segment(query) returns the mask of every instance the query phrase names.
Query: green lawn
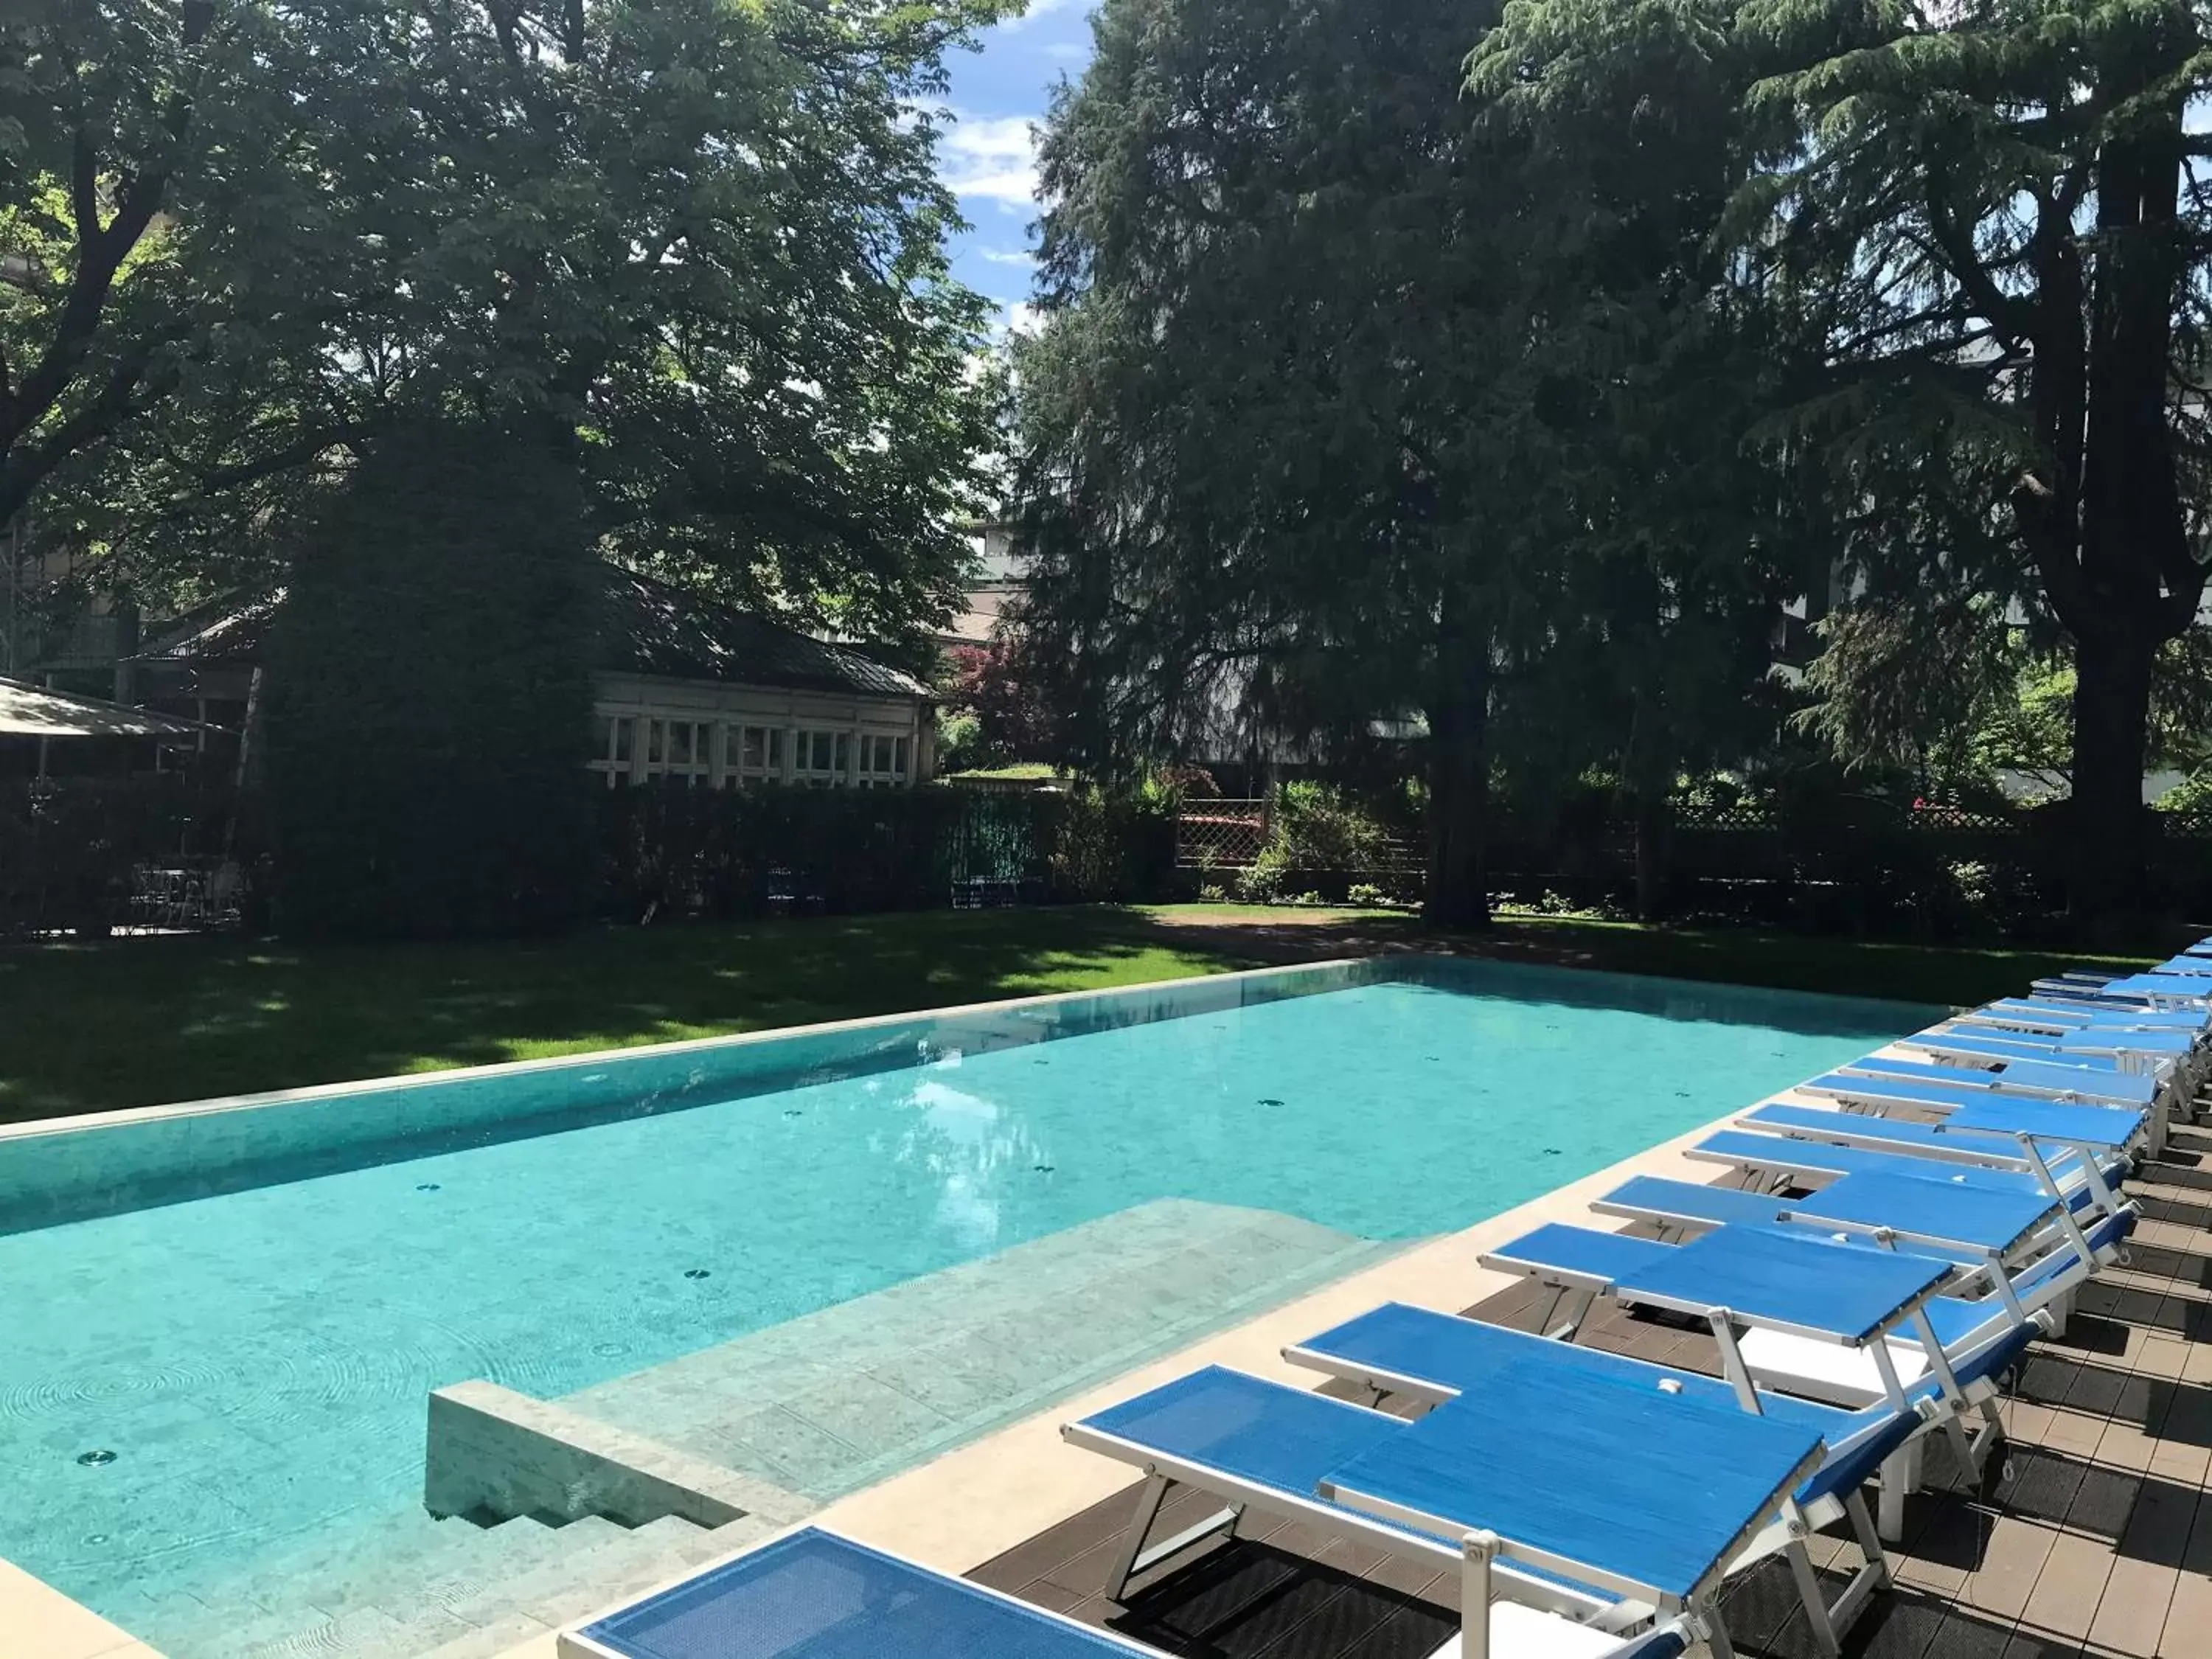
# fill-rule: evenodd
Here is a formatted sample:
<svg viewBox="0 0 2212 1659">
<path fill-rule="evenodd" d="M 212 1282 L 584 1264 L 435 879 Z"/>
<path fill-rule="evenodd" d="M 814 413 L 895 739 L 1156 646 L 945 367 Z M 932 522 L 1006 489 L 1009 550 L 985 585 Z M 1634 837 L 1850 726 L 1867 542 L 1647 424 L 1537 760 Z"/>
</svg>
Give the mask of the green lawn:
<svg viewBox="0 0 2212 1659">
<path fill-rule="evenodd" d="M 996 998 L 1178 977 L 1245 965 L 1198 939 L 1163 940 L 1141 915 L 1104 908 L 944 913 L 769 921 L 750 927 L 596 931 L 545 943 L 293 946 L 223 939 L 147 939 L 0 951 L 0 1121 L 672 1040 Z"/>
<path fill-rule="evenodd" d="M 1439 940 L 1400 913 L 1200 905 L 901 915 L 771 921 L 745 927 L 598 931 L 546 942 L 391 946 L 284 945 L 224 939 L 156 939 L 0 949 L 0 1121 L 650 1042 L 1037 993 L 1097 988 L 1382 949 L 1443 948 L 1610 969 L 1942 1003 L 1984 1000 L 2084 957 L 1994 948 L 1950 949 L 1751 933 L 1662 929 L 1578 919 L 1514 917 L 1482 936 Z"/>
<path fill-rule="evenodd" d="M 1614 971 L 1940 1004 L 1974 1004 L 2024 990 L 2033 980 L 2075 967 L 2130 972 L 2169 952 L 2152 946 L 2130 956 L 1983 945 L 1935 945 L 1761 933 L 1736 929 L 1689 929 L 1571 916 L 1502 915 L 1486 934 L 1439 939 L 1404 912 L 1331 910 L 1231 904 L 1149 907 L 1146 912 L 1176 932 L 1199 929 L 1223 940 L 1278 939 L 1293 933 L 1310 937 L 1312 956 L 1340 945 L 1348 953 L 1381 948 L 1443 949 Z"/>
</svg>

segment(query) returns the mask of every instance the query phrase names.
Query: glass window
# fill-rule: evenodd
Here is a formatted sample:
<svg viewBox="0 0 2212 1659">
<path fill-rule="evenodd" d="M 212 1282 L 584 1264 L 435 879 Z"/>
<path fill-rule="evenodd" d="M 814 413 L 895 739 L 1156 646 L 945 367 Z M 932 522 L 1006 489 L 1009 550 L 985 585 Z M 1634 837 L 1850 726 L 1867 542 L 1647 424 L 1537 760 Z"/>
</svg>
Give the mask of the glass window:
<svg viewBox="0 0 2212 1659">
<path fill-rule="evenodd" d="M 647 720 L 647 762 L 648 765 L 659 765 L 665 763 L 665 722 L 658 719 Z"/>
<path fill-rule="evenodd" d="M 626 768 L 632 760 L 634 722 L 629 717 L 618 717 L 612 721 L 613 748 L 611 758 L 618 765 Z"/>
<path fill-rule="evenodd" d="M 836 734 L 834 770 L 842 775 L 848 772 L 850 762 L 850 734 L 842 732 Z"/>
<path fill-rule="evenodd" d="M 908 775 L 908 738 L 902 737 L 896 739 L 894 771 L 899 777 L 903 778 Z"/>
<path fill-rule="evenodd" d="M 766 731 L 767 755 L 767 765 L 774 772 L 780 773 L 782 766 L 782 744 L 783 732 L 779 728 L 770 728 Z"/>
<path fill-rule="evenodd" d="M 669 738 L 669 761 L 672 765 L 688 767 L 691 763 L 693 728 L 690 722 L 675 722 L 671 724 Z"/>
</svg>

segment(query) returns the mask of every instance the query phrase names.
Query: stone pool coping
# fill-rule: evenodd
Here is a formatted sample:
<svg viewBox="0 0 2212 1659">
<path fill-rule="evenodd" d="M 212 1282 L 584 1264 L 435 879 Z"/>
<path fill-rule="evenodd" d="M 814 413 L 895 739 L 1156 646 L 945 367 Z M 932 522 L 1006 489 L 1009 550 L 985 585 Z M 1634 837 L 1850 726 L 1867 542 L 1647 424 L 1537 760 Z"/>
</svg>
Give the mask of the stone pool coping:
<svg viewBox="0 0 2212 1659">
<path fill-rule="evenodd" d="M 1316 1375 L 1283 1362 L 1280 1348 L 1392 1299 L 1453 1312 L 1516 1282 L 1480 1266 L 1480 1255 L 1544 1222 L 1568 1221 L 1608 1229 L 1622 1224 L 1590 1214 L 1588 1202 L 1633 1174 L 1658 1174 L 1707 1183 L 1725 1176 L 1724 1167 L 1681 1158 L 1680 1152 L 1762 1103 L 1750 1100 L 1699 1127 L 1468 1228 L 1426 1242 L 827 1506 L 807 1519 L 953 1574 L 963 1573 L 1127 1485 L 1125 1467 L 1066 1445 L 1059 1426 L 1205 1364 L 1218 1364 L 1310 1388 Z M 981 1015 L 1121 994 L 1135 996 L 1304 975 L 1352 985 L 1371 973 L 1389 976 L 1405 959 L 1364 957 L 1288 965 L 1091 991 L 1077 991 L 470 1068 L 460 1075 L 537 1072 L 885 1027 L 921 1019 Z M 0 1628 L 11 1640 L 5 1659 L 163 1659 L 159 1652 L 27 1572 L 0 1559 Z M 456 1072 L 437 1072 L 184 1103 L 112 1114 L 45 1120 L 0 1128 L 0 1152 L 16 1136 L 228 1112 L 453 1080 Z M 507 1650 L 500 1659 L 556 1659 L 556 1635 L 550 1631 Z M 686 1569 L 672 1583 L 708 1570 L 710 1561 Z M 1765 1099 L 1797 1097 L 1788 1089 Z"/>
</svg>

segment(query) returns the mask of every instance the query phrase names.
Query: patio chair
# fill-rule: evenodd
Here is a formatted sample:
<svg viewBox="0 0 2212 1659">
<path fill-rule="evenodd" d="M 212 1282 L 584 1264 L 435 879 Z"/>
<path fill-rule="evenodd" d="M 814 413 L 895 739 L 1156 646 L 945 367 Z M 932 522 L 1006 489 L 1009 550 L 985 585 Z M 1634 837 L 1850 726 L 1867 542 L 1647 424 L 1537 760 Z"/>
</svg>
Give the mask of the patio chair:
<svg viewBox="0 0 2212 1659">
<path fill-rule="evenodd" d="M 1062 1428 L 1067 1442 L 1145 1473 L 1106 1593 L 1120 1600 L 1132 1577 L 1237 1530 L 1248 1516 L 1299 1521 L 1317 1533 L 1444 1568 L 1463 1568 L 1462 1654 L 1542 1659 L 1569 1653 L 1643 1650 L 1595 1647 L 1654 1619 L 1697 1618 L 1713 1655 L 1734 1653 L 1712 1602 L 1723 1579 L 1779 1552 L 1790 1554 L 1823 1652 L 1835 1654 L 1835 1624 L 1802 1542 L 1808 1528 L 1796 1494 L 1819 1477 L 1823 1450 L 1809 1416 L 1760 1417 L 1672 1385 L 1672 1375 L 1632 1382 L 1585 1365 L 1562 1345 L 1538 1343 L 1523 1364 L 1493 1375 L 1476 1410 L 1454 1413 L 1453 1424 L 1486 1437 L 1480 1461 L 1425 1462 L 1422 1455 L 1443 1413 L 1414 1421 L 1218 1367 L 1209 1367 Z M 1379 1462 L 1407 1461 L 1422 1496 L 1402 1492 L 1389 1521 L 1349 1500 L 1369 1490 L 1356 1473 Z M 1179 1486 L 1220 1500 L 1222 1508 L 1164 1540 L 1149 1541 L 1163 1502 Z M 1575 1461 L 1588 1434 L 1618 1440 L 1639 1434 L 1651 1456 L 1639 1467 L 1589 1467 Z M 1698 1457 L 1696 1475 L 1658 1425 L 1670 1422 L 1707 1452 L 1744 1433 L 1745 1463 Z M 1841 1608 L 1846 1625 L 1889 1574 L 1871 1530 L 1865 1538 L 1880 1568 Z M 1486 1517 L 1480 1524 L 1439 1523 L 1426 1504 Z M 1781 1446 L 1779 1484 L 1765 1478 Z M 1540 1639 L 1518 1644 L 1535 1621 Z"/>
<path fill-rule="evenodd" d="M 1548 1224 L 1482 1256 L 1485 1267 L 1528 1277 L 1571 1298 L 1547 1322 L 1550 1339 L 1572 1341 L 1595 1299 L 1663 1261 L 1678 1248 L 1672 1243 L 1560 1224 Z M 1954 1366 L 1965 1396 L 1988 1392 L 1978 1384 L 2003 1369 L 1987 1351 L 1990 1344 L 2015 1332 L 2051 1331 L 2051 1307 L 2094 1271 L 2070 1252 L 2056 1252 L 2005 1279 L 2009 1291 L 1975 1297 L 1942 1293 L 1929 1298 L 1923 1310 L 1944 1355 L 1962 1357 Z M 1843 1354 L 1808 1364 L 1809 1355 L 1793 1352 L 1789 1364 L 1761 1364 L 1762 1355 L 1780 1358 L 1784 1345 L 1771 1340 L 1776 1334 L 1755 1329 L 1738 1340 L 1755 1382 L 1853 1408 L 1884 1398 L 1889 1391 L 1875 1364 Z M 1891 1331 L 1885 1345 L 1900 1385 L 1917 1389 L 1936 1371 L 1922 1339 L 1907 1327 Z M 1971 1288 L 1977 1275 L 1960 1279 L 1955 1289 Z"/>
<path fill-rule="evenodd" d="M 2093 987 L 2083 986 L 2077 988 L 2088 999 L 2101 1003 L 2139 1003 L 2153 1008 L 2177 1008 L 2203 1012 L 2212 1000 L 2212 979 L 2199 974 L 2162 973 L 2155 970 L 2116 977 Z M 2039 991 L 2048 982 L 2038 981 Z"/>
</svg>

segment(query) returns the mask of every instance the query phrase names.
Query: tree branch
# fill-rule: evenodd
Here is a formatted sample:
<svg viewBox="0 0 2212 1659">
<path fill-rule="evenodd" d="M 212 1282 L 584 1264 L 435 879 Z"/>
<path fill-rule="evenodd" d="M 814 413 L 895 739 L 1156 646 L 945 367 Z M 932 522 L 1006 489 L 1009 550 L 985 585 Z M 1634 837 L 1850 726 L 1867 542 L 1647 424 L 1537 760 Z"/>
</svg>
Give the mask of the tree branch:
<svg viewBox="0 0 2212 1659">
<path fill-rule="evenodd" d="M 1973 246 L 1971 236 L 1960 226 L 1942 199 L 1941 168 L 1930 166 L 1925 205 L 1931 237 L 1944 264 L 1978 309 L 2008 337 L 2008 344 L 2033 337 L 2033 313 L 2025 302 L 2003 293 L 1995 283 Z"/>
</svg>

